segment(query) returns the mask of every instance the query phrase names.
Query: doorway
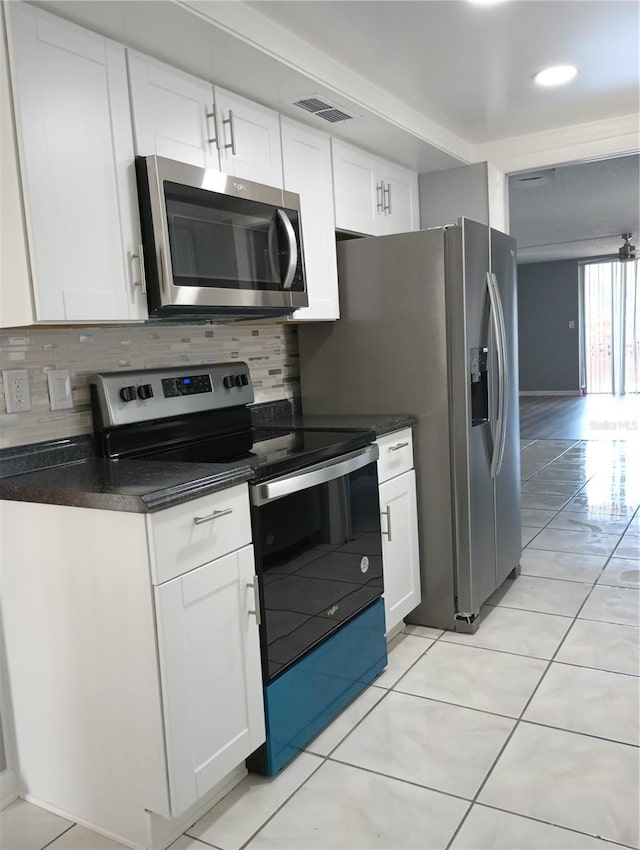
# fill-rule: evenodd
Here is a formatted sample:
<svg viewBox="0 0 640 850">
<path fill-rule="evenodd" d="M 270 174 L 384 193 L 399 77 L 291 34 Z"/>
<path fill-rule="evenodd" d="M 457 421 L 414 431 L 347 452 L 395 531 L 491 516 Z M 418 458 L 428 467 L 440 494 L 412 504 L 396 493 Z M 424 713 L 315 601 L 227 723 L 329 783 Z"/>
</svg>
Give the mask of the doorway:
<svg viewBox="0 0 640 850">
<path fill-rule="evenodd" d="M 584 394 L 622 394 L 640 392 L 640 305 L 638 287 L 638 260 L 622 262 L 617 260 L 584 262 L 580 264 L 581 316 L 581 385 Z"/>
</svg>

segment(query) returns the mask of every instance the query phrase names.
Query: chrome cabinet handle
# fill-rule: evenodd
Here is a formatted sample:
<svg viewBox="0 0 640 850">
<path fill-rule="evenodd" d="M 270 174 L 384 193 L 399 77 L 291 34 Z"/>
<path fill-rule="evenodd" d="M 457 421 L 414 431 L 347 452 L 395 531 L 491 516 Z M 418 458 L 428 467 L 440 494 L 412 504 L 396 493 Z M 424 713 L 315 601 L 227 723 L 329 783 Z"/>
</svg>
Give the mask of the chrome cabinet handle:
<svg viewBox="0 0 640 850">
<path fill-rule="evenodd" d="M 218 511 L 214 510 L 212 514 L 204 516 L 195 516 L 193 519 L 193 525 L 199 525 L 222 517 L 231 514 L 234 510 L 229 508 L 229 509 L 220 510 Z"/>
<path fill-rule="evenodd" d="M 147 290 L 146 285 L 146 277 L 143 248 L 142 244 L 139 244 L 137 253 L 131 254 L 131 260 L 136 259 L 139 261 L 140 271 L 140 279 L 135 281 L 134 282 L 134 286 L 140 286 L 142 294 L 146 294 Z"/>
<path fill-rule="evenodd" d="M 389 542 L 393 541 L 392 540 L 391 521 L 391 507 L 392 506 L 388 505 L 385 511 L 381 512 L 381 516 L 386 516 L 387 522 L 387 531 L 381 529 L 381 533 L 387 536 Z"/>
<path fill-rule="evenodd" d="M 229 125 L 230 135 L 230 143 L 223 145 L 224 149 L 231 149 L 232 155 L 236 156 L 235 136 L 235 132 L 234 117 L 233 110 L 230 109 L 228 113 L 228 118 L 223 119 L 223 125 Z"/>
<path fill-rule="evenodd" d="M 254 615 L 256 619 L 256 623 L 259 627 L 261 624 L 261 619 L 259 599 L 259 590 L 257 582 L 257 578 L 253 583 L 247 583 L 246 587 L 253 590 L 254 596 L 254 609 L 247 612 L 251 615 Z"/>
<path fill-rule="evenodd" d="M 395 445 L 389 447 L 389 451 L 395 452 L 401 449 L 409 446 L 409 442 L 402 442 Z"/>
<path fill-rule="evenodd" d="M 376 207 L 379 212 L 384 212 L 384 184 L 381 180 L 380 183 L 376 185 Z"/>
<path fill-rule="evenodd" d="M 213 103 L 211 112 L 206 111 L 206 116 L 207 120 L 212 119 L 213 122 L 214 136 L 213 138 L 208 138 L 207 140 L 209 144 L 215 144 L 217 149 L 220 150 L 220 143 L 216 109 Z"/>
<path fill-rule="evenodd" d="M 387 198 L 383 205 L 383 211 L 387 214 L 391 214 L 392 211 L 391 206 L 391 187 L 389 183 L 384 187 L 383 194 L 383 198 Z"/>
</svg>

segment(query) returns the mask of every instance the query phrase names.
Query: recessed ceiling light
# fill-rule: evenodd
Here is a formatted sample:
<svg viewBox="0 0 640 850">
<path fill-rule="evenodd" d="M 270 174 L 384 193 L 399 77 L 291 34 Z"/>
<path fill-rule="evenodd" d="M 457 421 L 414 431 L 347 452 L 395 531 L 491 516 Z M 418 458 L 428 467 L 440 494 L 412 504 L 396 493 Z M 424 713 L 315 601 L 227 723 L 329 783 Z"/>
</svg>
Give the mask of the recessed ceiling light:
<svg viewBox="0 0 640 850">
<path fill-rule="evenodd" d="M 539 85 L 547 87 L 561 85 L 570 81 L 576 76 L 577 70 L 575 66 L 571 65 L 561 65 L 547 68 L 537 73 L 533 77 L 534 81 Z"/>
</svg>

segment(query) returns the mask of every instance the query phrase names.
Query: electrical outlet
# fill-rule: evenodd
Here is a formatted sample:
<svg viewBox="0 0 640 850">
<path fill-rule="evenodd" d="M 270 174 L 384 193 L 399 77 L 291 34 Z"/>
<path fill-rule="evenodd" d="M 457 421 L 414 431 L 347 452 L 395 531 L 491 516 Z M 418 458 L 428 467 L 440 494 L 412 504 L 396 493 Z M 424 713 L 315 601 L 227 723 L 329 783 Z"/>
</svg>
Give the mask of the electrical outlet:
<svg viewBox="0 0 640 850">
<path fill-rule="evenodd" d="M 3 378 L 6 409 L 7 413 L 16 413 L 31 410 L 31 401 L 29 385 L 29 378 L 27 370 L 7 370 L 2 372 Z"/>
</svg>

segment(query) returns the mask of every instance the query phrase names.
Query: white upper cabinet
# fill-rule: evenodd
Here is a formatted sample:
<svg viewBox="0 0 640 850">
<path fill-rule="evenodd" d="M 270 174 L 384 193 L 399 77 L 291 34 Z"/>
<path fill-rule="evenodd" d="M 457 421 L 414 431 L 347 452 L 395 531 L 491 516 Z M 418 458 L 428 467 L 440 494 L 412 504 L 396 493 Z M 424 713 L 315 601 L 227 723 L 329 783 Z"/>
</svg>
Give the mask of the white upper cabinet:
<svg viewBox="0 0 640 850">
<path fill-rule="evenodd" d="M 418 174 L 393 163 L 380 160 L 380 168 L 379 172 L 383 202 L 383 213 L 381 217 L 381 232 L 385 234 L 408 232 L 419 229 L 419 215 Z"/>
<path fill-rule="evenodd" d="M 418 177 L 416 173 L 332 138 L 333 172 L 336 228 L 369 235 L 405 232 L 419 229 Z"/>
<path fill-rule="evenodd" d="M 281 188 L 283 184 L 279 116 L 274 111 L 135 51 L 128 51 L 129 76 L 136 150 L 139 155 L 157 155 L 202 167 L 212 168 L 237 177 Z"/>
<path fill-rule="evenodd" d="M 202 167 L 218 169 L 219 165 L 213 104 L 213 89 L 211 84 L 142 54 L 128 50 L 127 57 L 136 154 L 144 156 L 156 155 Z"/>
<path fill-rule="evenodd" d="M 140 285 L 138 262 L 139 231 L 133 159 L 133 144 L 124 47 L 24 3 L 7 4 L 18 145 L 30 255 L 36 320 L 43 321 L 82 322 L 142 319 L 146 316 L 146 303 Z"/>
<path fill-rule="evenodd" d="M 279 188 L 283 188 L 282 156 L 281 152 L 279 118 L 278 113 L 252 101 L 216 86 L 214 90 L 215 108 L 219 144 L 220 170 L 227 174 Z"/>
<path fill-rule="evenodd" d="M 380 192 L 376 190 L 376 158 L 369 153 L 332 139 L 333 174 L 335 209 L 335 224 L 337 229 L 373 235 L 379 233 L 379 210 L 381 206 Z"/>
<path fill-rule="evenodd" d="M 284 189 L 300 195 L 304 254 L 309 306 L 298 310 L 291 317 L 293 321 L 310 321 L 333 320 L 339 318 L 338 288 L 333 199 L 330 139 L 327 135 L 282 116 L 281 121 Z"/>
</svg>

